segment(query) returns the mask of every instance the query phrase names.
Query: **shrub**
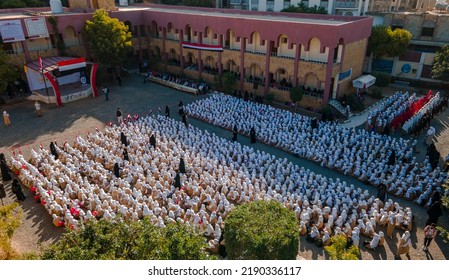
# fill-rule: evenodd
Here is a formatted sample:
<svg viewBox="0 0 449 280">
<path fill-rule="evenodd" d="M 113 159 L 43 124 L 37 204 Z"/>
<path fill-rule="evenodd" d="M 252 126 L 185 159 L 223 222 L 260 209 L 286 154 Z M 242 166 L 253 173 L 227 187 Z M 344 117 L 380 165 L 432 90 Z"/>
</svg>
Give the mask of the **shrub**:
<svg viewBox="0 0 449 280">
<path fill-rule="evenodd" d="M 386 73 L 379 72 L 375 72 L 371 74 L 376 77 L 376 80 L 375 85 L 379 87 L 385 87 L 389 85 L 391 81 L 391 75 Z"/>
<path fill-rule="evenodd" d="M 337 236 L 332 237 L 332 244 L 324 247 L 325 251 L 329 254 L 331 260 L 357 260 L 359 259 L 360 251 L 356 246 L 352 245 L 348 248 L 347 247 L 347 241 L 345 237 L 341 235 L 337 235 Z"/>
<path fill-rule="evenodd" d="M 226 246 L 226 252 L 229 259 L 263 259 L 267 260 L 276 259 L 282 260 L 291 259 L 296 259 L 299 243 L 299 235 L 297 221 L 294 212 L 286 208 L 280 203 L 276 201 L 264 201 L 261 200 L 241 205 L 232 210 L 225 221 L 225 228 L 224 235 Z"/>
<path fill-rule="evenodd" d="M 269 105 L 270 104 L 273 102 L 275 96 L 274 93 L 270 93 L 272 92 L 268 93 L 265 97 L 265 99 Z"/>
<path fill-rule="evenodd" d="M 372 98 L 379 99 L 383 98 L 382 90 L 378 88 L 373 88 L 373 90 L 372 90 L 370 95 Z"/>
</svg>

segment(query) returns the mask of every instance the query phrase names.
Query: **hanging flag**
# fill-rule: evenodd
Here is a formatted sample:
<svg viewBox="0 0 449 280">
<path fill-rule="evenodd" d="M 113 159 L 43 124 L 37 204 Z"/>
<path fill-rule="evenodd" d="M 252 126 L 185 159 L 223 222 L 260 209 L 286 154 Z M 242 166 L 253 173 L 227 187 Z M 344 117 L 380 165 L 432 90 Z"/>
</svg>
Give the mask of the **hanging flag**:
<svg viewBox="0 0 449 280">
<path fill-rule="evenodd" d="M 206 51 L 211 51 L 222 52 L 223 50 L 222 46 L 218 45 L 211 45 L 194 43 L 186 42 L 182 42 L 182 46 L 183 48 L 196 49 Z"/>
<path fill-rule="evenodd" d="M 42 73 L 43 67 L 43 61 L 41 57 L 40 56 L 39 54 L 38 59 L 39 69 Z"/>
<path fill-rule="evenodd" d="M 68 71 L 86 67 L 86 62 L 85 58 L 75 58 L 73 59 L 68 60 L 57 62 L 57 63 L 60 72 Z"/>
</svg>

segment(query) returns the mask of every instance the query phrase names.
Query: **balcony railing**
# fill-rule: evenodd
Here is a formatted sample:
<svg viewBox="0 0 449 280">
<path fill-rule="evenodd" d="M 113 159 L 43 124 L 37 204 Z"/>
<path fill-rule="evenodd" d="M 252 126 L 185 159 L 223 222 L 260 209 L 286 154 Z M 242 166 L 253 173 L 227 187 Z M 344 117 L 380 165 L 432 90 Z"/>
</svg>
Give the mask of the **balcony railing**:
<svg viewBox="0 0 449 280">
<path fill-rule="evenodd" d="M 301 59 L 303 58 L 299 59 L 301 61 L 314 63 L 319 64 L 327 64 L 327 62 L 325 61 L 321 61 L 310 59 Z"/>
<path fill-rule="evenodd" d="M 266 53 L 267 52 L 263 52 L 251 50 L 246 50 L 247 53 L 250 53 L 260 55 L 265 55 Z"/>
<path fill-rule="evenodd" d="M 271 52 L 270 55 L 271 57 L 275 57 L 289 59 L 295 59 L 294 57 L 286 55 L 279 54 L 275 52 Z"/>
<path fill-rule="evenodd" d="M 9 55 L 13 55 L 23 53 L 23 50 L 22 49 L 18 49 L 16 50 L 6 50 L 5 53 L 7 53 Z"/>
<path fill-rule="evenodd" d="M 359 1 L 339 1 L 335 2 L 335 8 L 358 8 L 359 4 Z"/>
</svg>

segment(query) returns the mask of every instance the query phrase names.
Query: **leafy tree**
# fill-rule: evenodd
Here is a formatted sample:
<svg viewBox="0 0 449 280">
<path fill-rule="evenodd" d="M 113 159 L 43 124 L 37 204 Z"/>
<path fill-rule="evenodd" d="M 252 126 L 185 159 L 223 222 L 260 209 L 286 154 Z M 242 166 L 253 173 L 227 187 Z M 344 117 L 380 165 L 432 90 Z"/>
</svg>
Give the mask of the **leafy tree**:
<svg viewBox="0 0 449 280">
<path fill-rule="evenodd" d="M 125 59 L 132 46 L 131 33 L 126 25 L 115 18 L 111 18 L 104 9 L 99 9 L 94 12 L 92 21 L 88 20 L 86 22 L 85 29 L 87 33 L 89 46 L 94 53 L 99 62 L 103 64 L 115 67 L 120 66 Z"/>
<path fill-rule="evenodd" d="M 132 221 L 125 222 L 118 219 L 111 221 L 103 219 L 99 221 L 89 221 L 84 227 L 79 230 L 70 230 L 56 243 L 45 249 L 42 255 L 42 259 L 65 260 L 79 260 L 83 259 L 96 260 L 141 260 L 145 259 L 160 260 L 200 260 L 212 258 L 206 252 L 207 243 L 205 239 L 196 232 L 192 228 L 182 224 L 169 224 L 164 228 L 160 228 L 153 225 L 149 219 L 144 219 L 136 222 Z"/>
<path fill-rule="evenodd" d="M 294 87 L 293 86 L 290 90 L 290 97 L 296 105 L 296 103 L 301 101 L 303 96 L 303 91 L 302 87 L 298 86 Z"/>
<path fill-rule="evenodd" d="M 4 206 L 0 206 L 0 259 L 3 260 L 14 259 L 17 255 L 11 245 L 11 239 L 14 233 L 20 225 L 22 216 L 22 211 L 17 209 L 19 205 L 18 203 L 14 203 Z"/>
<path fill-rule="evenodd" d="M 10 64 L 10 59 L 9 55 L 5 52 L 1 43 L 0 44 L 0 93 L 5 90 L 9 82 L 13 82 L 18 76 L 18 74 L 17 69 Z"/>
<path fill-rule="evenodd" d="M 225 72 L 222 77 L 222 81 L 224 89 L 224 92 L 230 94 L 234 86 L 236 81 L 236 77 L 234 73 L 230 72 Z"/>
<path fill-rule="evenodd" d="M 186 6 L 205 7 L 214 7 L 214 1 L 210 0 L 160 0 L 161 4 L 168 5 L 179 5 Z"/>
<path fill-rule="evenodd" d="M 0 3 L 0 8 L 14 8 L 33 7 L 42 7 L 49 6 L 49 0 L 2 0 Z M 67 6 L 68 1 L 67 0 L 63 0 L 61 1 L 63 5 L 63 6 Z"/>
<path fill-rule="evenodd" d="M 316 5 L 313 7 L 309 7 L 305 5 L 305 4 L 301 2 L 302 3 L 297 4 L 297 6 L 290 5 L 290 6 L 281 10 L 281 12 L 298 13 L 302 13 L 321 14 L 327 14 L 327 12 L 325 8 L 323 7 L 319 7 Z"/>
<path fill-rule="evenodd" d="M 360 252 L 359 248 L 353 245 L 351 245 L 348 249 L 347 246 L 347 241 L 345 237 L 341 235 L 338 235 L 331 238 L 332 242 L 333 243 L 329 246 L 325 246 L 324 248 L 329 255 L 331 260 L 358 260 L 359 258 Z"/>
<path fill-rule="evenodd" d="M 438 51 L 433 64 L 431 73 L 432 77 L 432 78 L 442 80 L 448 82 L 449 82 L 449 45 L 447 45 L 442 47 L 440 51 Z"/>
<path fill-rule="evenodd" d="M 381 25 L 372 27 L 372 33 L 368 41 L 368 52 L 371 52 L 375 59 L 384 56 L 392 56 L 392 57 L 401 55 L 405 53 L 412 37 L 412 34 L 408 31 L 404 29 L 395 29 L 393 32 L 390 27 Z"/>
<path fill-rule="evenodd" d="M 298 251 L 299 241 L 298 225 L 294 212 L 284 207 L 281 203 L 274 201 L 267 202 L 260 200 L 247 204 L 239 205 L 229 213 L 225 221 L 225 227 L 224 236 L 226 244 L 226 252 L 229 259 L 279 259 L 283 260 L 290 259 L 296 259 Z"/>
</svg>

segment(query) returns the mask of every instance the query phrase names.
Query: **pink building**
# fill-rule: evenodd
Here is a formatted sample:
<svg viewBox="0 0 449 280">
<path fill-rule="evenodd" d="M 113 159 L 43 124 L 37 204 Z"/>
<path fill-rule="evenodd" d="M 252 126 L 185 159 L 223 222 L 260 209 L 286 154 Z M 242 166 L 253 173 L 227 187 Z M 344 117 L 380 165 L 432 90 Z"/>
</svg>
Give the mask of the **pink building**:
<svg viewBox="0 0 449 280">
<path fill-rule="evenodd" d="M 290 101 L 289 88 L 296 85 L 303 86 L 308 92 L 301 102 L 301 106 L 306 107 L 321 108 L 332 98 L 355 92 L 351 82 L 362 74 L 362 66 L 372 25 L 372 17 L 352 17 L 325 15 L 278 13 L 154 5 L 149 5 L 131 9 L 127 8 L 109 12 L 111 16 L 119 19 L 129 26 L 133 34 L 134 54 L 141 59 L 156 60 L 161 70 L 203 80 L 209 83 L 215 83 L 222 74 L 228 71 L 236 74 L 237 80 L 235 87 L 237 90 L 253 92 L 258 95 L 273 94 L 278 101 Z M 19 65 L 37 59 L 37 51 L 44 56 L 55 56 L 59 53 L 54 44 L 58 37 L 63 39 L 67 48 L 67 55 L 90 57 L 83 28 L 86 20 L 91 18 L 91 12 L 70 12 L 52 15 L 58 19 L 57 30 L 47 21 L 50 14 L 25 15 L 21 12 L 10 10 L 0 14 L 0 21 L 15 19 L 23 20 L 30 17 L 41 17 L 46 18 L 49 38 L 29 39 L 25 28 L 25 40 L 5 44 L 6 50 L 14 56 Z M 187 47 L 193 44 L 201 46 L 193 49 Z"/>
</svg>

